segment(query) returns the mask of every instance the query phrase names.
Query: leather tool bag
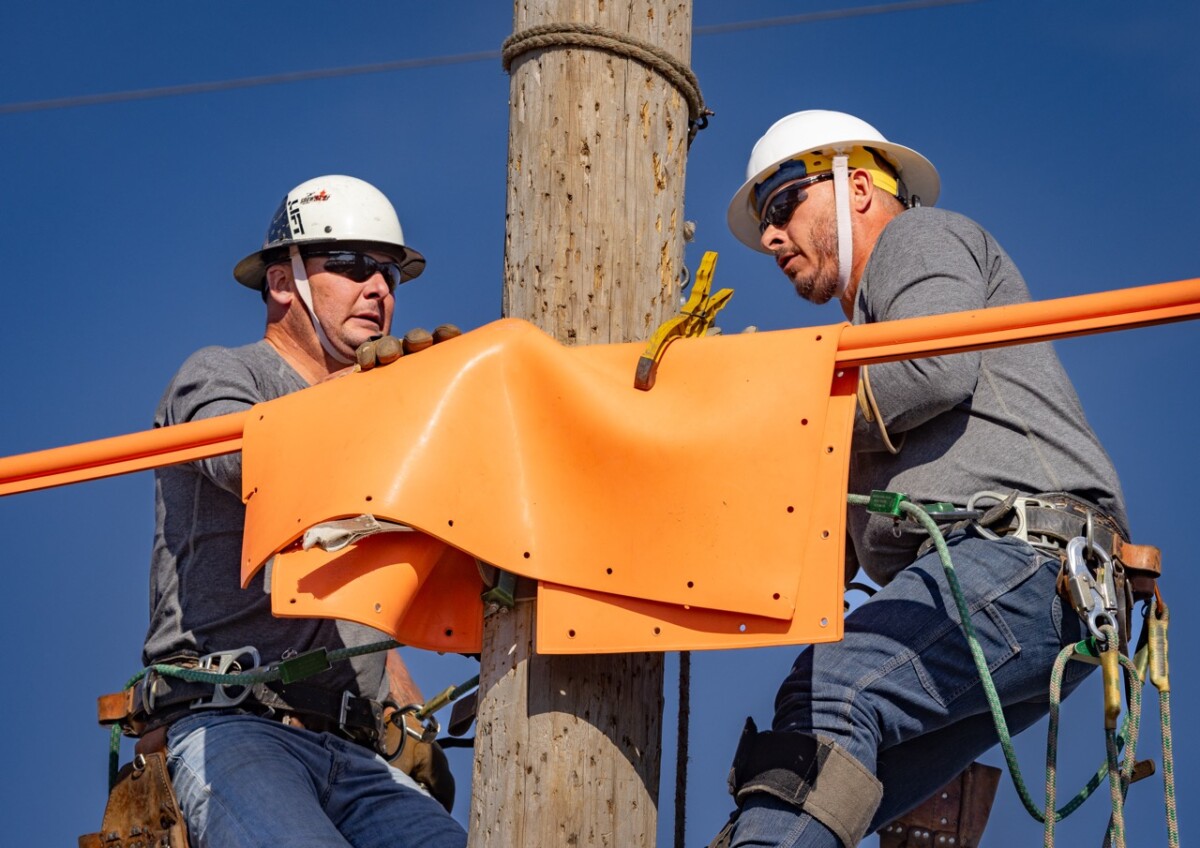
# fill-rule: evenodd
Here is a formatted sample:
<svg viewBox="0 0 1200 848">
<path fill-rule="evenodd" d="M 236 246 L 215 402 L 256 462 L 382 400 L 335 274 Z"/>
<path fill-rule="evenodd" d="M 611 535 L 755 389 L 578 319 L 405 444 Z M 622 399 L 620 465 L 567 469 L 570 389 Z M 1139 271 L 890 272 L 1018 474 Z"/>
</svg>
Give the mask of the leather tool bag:
<svg viewBox="0 0 1200 848">
<path fill-rule="evenodd" d="M 1002 770 L 975 762 L 925 802 L 899 819 L 883 827 L 879 832 L 881 848 L 914 848 L 928 846 L 935 848 L 952 845 L 956 848 L 974 848 L 978 846 L 992 806 Z"/>
<path fill-rule="evenodd" d="M 123 767 L 110 793 L 103 817 L 101 832 L 80 836 L 78 848 L 188 848 L 186 826 L 172 787 L 163 751 L 138 756 Z"/>
</svg>

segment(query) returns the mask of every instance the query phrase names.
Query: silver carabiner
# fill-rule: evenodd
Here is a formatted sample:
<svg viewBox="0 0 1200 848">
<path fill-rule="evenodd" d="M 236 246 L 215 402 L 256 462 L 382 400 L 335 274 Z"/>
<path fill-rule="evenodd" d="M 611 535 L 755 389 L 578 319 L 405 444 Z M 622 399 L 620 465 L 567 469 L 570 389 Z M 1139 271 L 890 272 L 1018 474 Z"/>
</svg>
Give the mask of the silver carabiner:
<svg viewBox="0 0 1200 848">
<path fill-rule="evenodd" d="M 1068 542 L 1066 563 L 1068 587 L 1075 610 L 1086 622 L 1093 637 L 1101 641 L 1105 640 L 1100 628 L 1105 623 L 1117 629 L 1117 615 L 1116 594 L 1111 557 L 1101 546 L 1084 536 L 1077 536 Z M 1088 567 L 1084 551 L 1089 548 L 1099 562 L 1099 567 L 1103 572 L 1103 580 L 1099 582 Z"/>
</svg>

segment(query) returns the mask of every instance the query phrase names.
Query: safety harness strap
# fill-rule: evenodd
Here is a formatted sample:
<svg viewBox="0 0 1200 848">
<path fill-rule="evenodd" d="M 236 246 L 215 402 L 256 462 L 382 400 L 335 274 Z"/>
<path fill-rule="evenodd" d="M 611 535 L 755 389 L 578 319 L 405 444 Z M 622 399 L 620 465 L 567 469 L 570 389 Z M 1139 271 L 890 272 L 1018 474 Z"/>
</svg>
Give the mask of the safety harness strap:
<svg viewBox="0 0 1200 848">
<path fill-rule="evenodd" d="M 302 726 L 315 732 L 330 732 L 372 746 L 379 736 L 383 705 L 379 702 L 347 692 L 336 692 L 315 686 L 272 682 L 253 685 L 246 698 L 236 702 L 237 707 L 257 715 L 291 714 L 300 717 Z M 194 710 L 206 708 L 206 702 L 213 698 L 215 687 L 211 683 L 183 680 L 160 675 L 149 675 L 127 690 L 98 698 L 98 718 L 101 725 L 119 724 L 128 735 L 139 736 L 152 729 L 168 724 Z"/>
<path fill-rule="evenodd" d="M 883 786 L 870 771 L 831 739 L 792 732 L 758 731 L 752 718 L 748 718 L 740 739 L 729 778 L 730 789 L 740 807 L 750 795 L 757 793 L 770 795 L 812 816 L 828 828 L 847 846 L 858 845 L 865 835 L 882 797 Z"/>
</svg>

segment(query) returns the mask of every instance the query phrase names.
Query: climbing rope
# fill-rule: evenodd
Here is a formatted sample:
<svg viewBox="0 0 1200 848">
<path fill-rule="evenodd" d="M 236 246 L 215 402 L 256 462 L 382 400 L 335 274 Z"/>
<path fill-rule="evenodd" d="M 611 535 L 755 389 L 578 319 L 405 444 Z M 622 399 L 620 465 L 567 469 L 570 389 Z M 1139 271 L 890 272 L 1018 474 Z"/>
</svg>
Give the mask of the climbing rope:
<svg viewBox="0 0 1200 848">
<path fill-rule="evenodd" d="M 601 49 L 629 58 L 659 73 L 680 92 L 688 105 L 689 121 L 688 143 L 689 147 L 697 132 L 708 125 L 708 117 L 715 113 L 706 108 L 697 78 L 691 68 L 661 48 L 626 34 L 595 25 L 579 23 L 562 23 L 535 26 L 509 36 L 502 44 L 502 64 L 505 71 L 510 71 L 512 63 L 517 57 L 530 50 L 560 47 L 589 47 Z"/>
<path fill-rule="evenodd" d="M 1110 844 L 1117 848 L 1124 845 L 1123 809 L 1124 797 L 1132 777 L 1141 711 L 1141 686 L 1132 686 L 1129 691 L 1129 711 L 1121 734 L 1106 728 L 1107 767 L 1092 777 L 1084 791 L 1061 811 L 1055 811 L 1057 749 L 1061 694 L 1065 665 L 1070 660 L 1091 662 L 1095 659 L 1085 642 L 1065 647 L 1058 656 L 1052 670 L 1049 696 L 1050 704 L 1046 776 L 1046 804 L 1043 816 L 1045 848 L 1053 848 L 1054 824 L 1068 815 L 1097 788 L 1107 774 L 1113 796 L 1113 818 L 1110 824 Z M 1141 682 L 1146 655 L 1139 656 L 1142 666 L 1117 654 L 1117 658 L 1133 680 Z M 1106 651 L 1117 653 L 1116 630 L 1109 625 L 1103 625 L 1100 630 L 1107 637 Z M 1118 755 L 1123 745 L 1127 746 L 1124 767 L 1118 766 Z"/>
<path fill-rule="evenodd" d="M 1168 841 L 1170 848 L 1179 848 L 1178 818 L 1174 775 L 1173 744 L 1170 715 L 1170 691 L 1168 669 L 1167 632 L 1169 621 L 1169 610 L 1155 586 L 1155 605 L 1147 617 L 1147 625 L 1149 629 L 1148 651 L 1149 657 L 1149 677 L 1158 692 L 1159 699 L 1164 787 Z"/>
<path fill-rule="evenodd" d="M 1123 802 L 1135 765 L 1134 748 L 1140 716 L 1140 690 L 1144 675 L 1132 661 L 1119 653 L 1115 627 L 1101 626 L 1105 652 L 1097 652 L 1093 638 L 1065 648 L 1056 661 L 1051 680 L 1052 725 L 1047 754 L 1047 803 L 1044 812 L 1036 807 L 1024 783 L 1001 703 L 977 637 L 963 593 L 942 531 L 924 508 L 895 493 L 875 492 L 872 496 L 848 495 L 848 503 L 899 519 L 902 512 L 926 529 L 937 551 L 958 610 L 961 626 L 976 667 L 1015 789 L 1029 814 L 1046 827 L 1046 846 L 1052 845 L 1053 823 L 1066 817 L 1083 803 L 1108 776 L 1113 800 L 1113 813 L 1108 834 L 1115 848 L 1124 848 Z M 1117 691 L 1114 678 L 1119 664 L 1129 676 L 1129 709 L 1118 734 L 1115 719 L 1120 707 L 1118 691 L 1115 707 L 1106 700 L 1106 762 L 1080 792 L 1060 810 L 1054 810 L 1054 780 L 1057 740 L 1057 713 L 1062 681 L 1062 666 L 1077 655 L 1096 657 L 1099 653 L 1105 672 L 1107 691 Z M 1163 728 L 1164 772 L 1170 771 L 1166 792 L 1168 830 L 1171 848 L 1179 846 L 1172 762 L 1166 765 L 1170 756 L 1169 687 L 1167 680 L 1166 641 L 1167 609 L 1157 596 L 1158 607 L 1149 622 L 1158 622 L 1152 630 L 1147 658 L 1153 680 L 1157 667 Z M 1118 753 L 1126 745 L 1124 765 L 1117 765 Z"/>
</svg>

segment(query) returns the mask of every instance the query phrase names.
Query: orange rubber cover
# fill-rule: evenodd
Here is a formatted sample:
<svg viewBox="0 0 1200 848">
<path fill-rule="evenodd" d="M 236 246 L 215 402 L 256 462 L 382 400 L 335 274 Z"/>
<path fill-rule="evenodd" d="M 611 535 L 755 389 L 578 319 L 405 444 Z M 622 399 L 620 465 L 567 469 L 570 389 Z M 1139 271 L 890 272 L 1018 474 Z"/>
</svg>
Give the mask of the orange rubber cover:
<svg viewBox="0 0 1200 848">
<path fill-rule="evenodd" d="M 663 361 L 655 389 L 644 393 L 631 387 L 641 344 L 565 348 L 525 321 L 502 320 L 380 369 L 334 381 L 257 406 L 247 416 L 243 439 L 243 476 L 247 513 L 242 575 L 245 582 L 274 554 L 272 582 L 276 614 L 317 615 L 367 622 L 407 643 L 445 650 L 478 651 L 479 578 L 472 558 L 542 581 L 538 649 L 547 653 L 726 647 L 840 639 L 846 481 L 857 371 L 833 372 L 840 326 L 677 341 Z M 407 524 L 422 533 L 370 536 L 338 555 L 299 550 L 295 543 L 311 525 L 363 513 Z M 470 615 L 439 609 L 466 604 L 472 596 Z M 468 556 L 442 551 L 429 536 Z M 647 615 L 663 623 L 641 627 Z"/>
</svg>

